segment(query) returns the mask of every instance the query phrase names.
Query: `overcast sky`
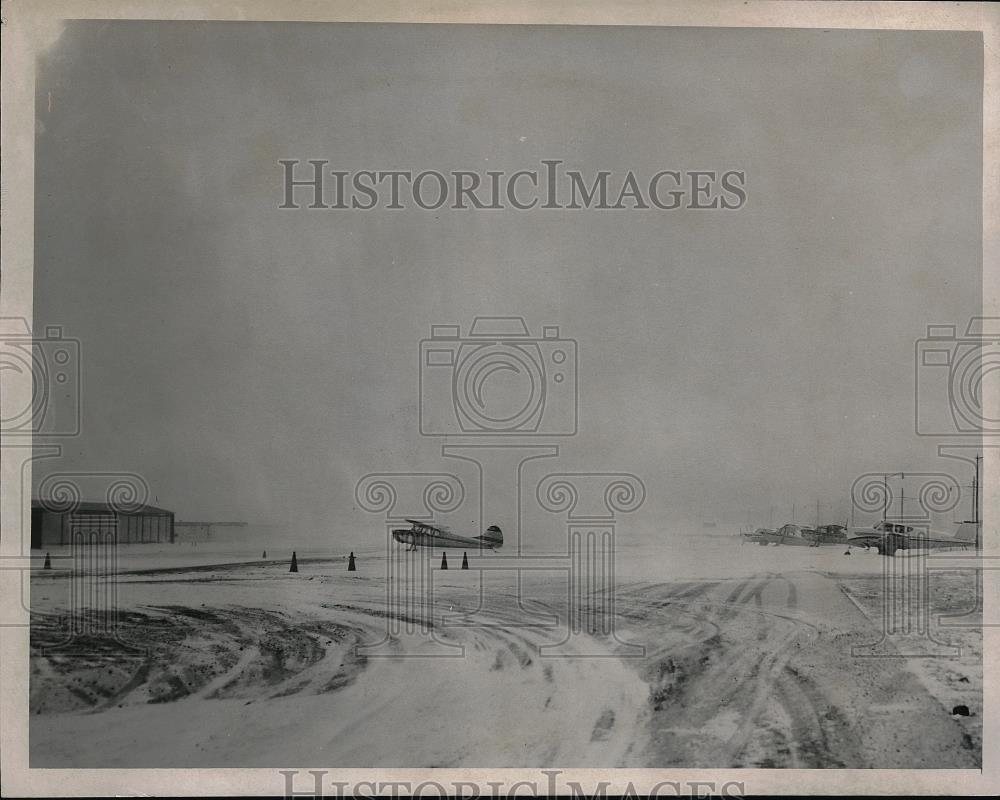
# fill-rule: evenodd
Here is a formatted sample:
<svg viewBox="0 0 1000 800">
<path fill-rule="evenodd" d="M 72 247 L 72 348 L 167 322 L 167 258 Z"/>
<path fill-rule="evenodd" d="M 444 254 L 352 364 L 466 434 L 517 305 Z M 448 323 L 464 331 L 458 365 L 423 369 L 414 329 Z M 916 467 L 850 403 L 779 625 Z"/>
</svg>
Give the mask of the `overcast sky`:
<svg viewBox="0 0 1000 800">
<path fill-rule="evenodd" d="M 72 22 L 39 65 L 36 181 L 35 325 L 58 324 L 82 342 L 84 432 L 54 469 L 126 469 L 145 475 L 159 503 L 185 518 L 270 520 L 292 524 L 299 535 L 356 540 L 379 522 L 355 508 L 354 485 L 367 472 L 469 470 L 440 458 L 441 440 L 418 435 L 418 343 L 435 323 L 468 326 L 476 315 L 522 315 L 535 334 L 553 324 L 579 348 L 579 435 L 561 441 L 561 457 L 528 470 L 531 481 L 550 471 L 625 471 L 641 475 L 649 494 L 636 527 L 712 520 L 766 524 L 773 504 L 780 522 L 819 499 L 843 519 L 853 478 L 867 471 L 954 468 L 936 457 L 935 442 L 914 436 L 914 344 L 929 323 L 964 324 L 981 307 L 981 37 L 970 33 L 294 24 Z M 584 171 L 745 170 L 748 200 L 740 211 L 280 210 L 282 158 L 323 158 L 342 169 L 532 170 L 547 157 Z M 463 509 L 452 521 L 470 528 L 512 524 Z M 537 531 L 560 531 L 555 517 L 538 516 Z"/>
</svg>

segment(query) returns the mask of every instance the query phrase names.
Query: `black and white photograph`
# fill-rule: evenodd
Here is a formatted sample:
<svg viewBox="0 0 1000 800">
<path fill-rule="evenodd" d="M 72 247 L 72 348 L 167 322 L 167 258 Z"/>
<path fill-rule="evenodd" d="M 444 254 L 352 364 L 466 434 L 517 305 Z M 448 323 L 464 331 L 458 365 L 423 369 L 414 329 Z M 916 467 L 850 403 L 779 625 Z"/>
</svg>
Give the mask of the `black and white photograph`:
<svg viewBox="0 0 1000 800">
<path fill-rule="evenodd" d="M 735 797 L 759 793 L 989 793 L 997 788 L 995 698 L 1000 440 L 1000 311 L 996 279 L 997 15 L 989 4 L 924 4 L 908 25 L 890 23 L 907 3 L 714 3 L 702 24 L 584 6 L 579 20 L 518 8 L 518 25 L 470 10 L 401 18 L 319 5 L 285 15 L 251 4 L 216 14 L 160 4 L 42 13 L 8 2 L 4 38 L 4 266 L 0 334 L 3 482 L 4 762 L 19 765 L 3 796 L 93 793 L 503 797 L 616 792 Z M 812 5 L 802 24 L 767 22 Z"/>
</svg>

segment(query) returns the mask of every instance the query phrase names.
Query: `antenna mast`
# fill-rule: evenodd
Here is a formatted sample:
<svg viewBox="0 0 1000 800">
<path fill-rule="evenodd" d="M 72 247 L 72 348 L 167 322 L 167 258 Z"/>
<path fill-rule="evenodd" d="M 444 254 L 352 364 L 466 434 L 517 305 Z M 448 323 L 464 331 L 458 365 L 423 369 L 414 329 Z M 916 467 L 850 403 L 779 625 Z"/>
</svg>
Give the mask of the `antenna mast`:
<svg viewBox="0 0 1000 800">
<path fill-rule="evenodd" d="M 976 551 L 980 550 L 981 546 L 981 531 L 979 511 L 980 464 L 981 455 L 977 453 L 975 461 L 975 470 L 973 487 L 974 491 L 973 501 L 974 503 L 974 509 L 973 518 L 975 526 L 976 542 Z"/>
<path fill-rule="evenodd" d="M 980 483 L 979 478 L 980 462 L 981 456 L 977 453 L 975 460 L 975 470 L 973 488 L 973 502 L 974 506 L 973 511 L 973 520 L 977 525 L 979 522 L 979 489 Z"/>
</svg>

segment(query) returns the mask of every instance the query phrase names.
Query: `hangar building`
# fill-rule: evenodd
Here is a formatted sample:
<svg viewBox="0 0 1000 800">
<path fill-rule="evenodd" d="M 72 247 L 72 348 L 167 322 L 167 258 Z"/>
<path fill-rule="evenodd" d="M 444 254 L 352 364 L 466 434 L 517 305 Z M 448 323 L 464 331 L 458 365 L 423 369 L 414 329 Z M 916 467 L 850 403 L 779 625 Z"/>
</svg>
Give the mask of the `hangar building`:
<svg viewBox="0 0 1000 800">
<path fill-rule="evenodd" d="M 149 543 L 175 543 L 175 521 L 173 512 L 153 506 L 138 505 L 125 511 L 103 502 L 78 502 L 71 509 L 61 510 L 58 503 L 32 499 L 31 518 L 31 549 L 40 549 L 47 546 L 71 545 L 74 532 L 83 536 L 83 543 L 96 542 L 113 535 L 118 544 Z"/>
</svg>

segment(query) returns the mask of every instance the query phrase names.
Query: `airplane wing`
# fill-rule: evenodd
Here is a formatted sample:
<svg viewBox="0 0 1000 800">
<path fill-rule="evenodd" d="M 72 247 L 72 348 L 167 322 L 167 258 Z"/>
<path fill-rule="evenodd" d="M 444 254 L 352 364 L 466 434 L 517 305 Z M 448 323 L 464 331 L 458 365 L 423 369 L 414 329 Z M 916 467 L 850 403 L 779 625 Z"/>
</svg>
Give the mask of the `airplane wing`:
<svg viewBox="0 0 1000 800">
<path fill-rule="evenodd" d="M 447 526 L 437 525 L 429 522 L 405 518 L 404 518 L 406 522 L 408 522 L 419 530 L 434 535 L 451 533 Z"/>
<path fill-rule="evenodd" d="M 952 538 L 914 537 L 910 537 L 910 546 L 914 547 L 932 549 L 948 549 L 957 548 L 964 549 L 973 545 L 974 543 L 958 539 Z"/>
</svg>

